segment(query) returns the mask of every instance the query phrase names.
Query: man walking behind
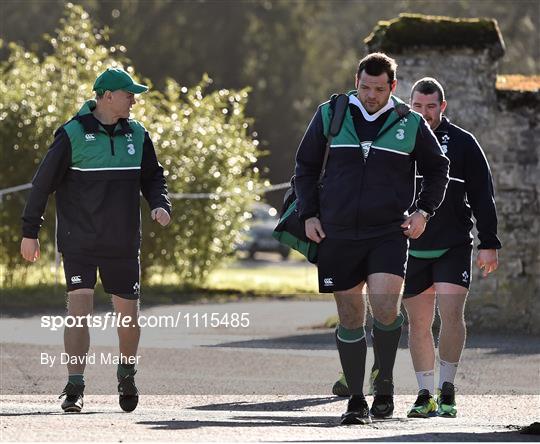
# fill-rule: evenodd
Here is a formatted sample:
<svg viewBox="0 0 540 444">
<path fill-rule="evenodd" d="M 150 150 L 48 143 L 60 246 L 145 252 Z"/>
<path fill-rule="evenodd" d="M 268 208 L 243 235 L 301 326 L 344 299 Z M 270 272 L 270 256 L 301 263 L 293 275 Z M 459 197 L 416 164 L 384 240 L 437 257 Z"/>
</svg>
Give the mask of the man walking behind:
<svg viewBox="0 0 540 444">
<path fill-rule="evenodd" d="M 498 268 L 498 250 L 502 246 L 497 236 L 497 220 L 491 172 L 483 151 L 472 134 L 453 124 L 443 114 L 447 106 L 443 89 L 438 81 L 432 78 L 423 78 L 415 83 L 411 91 L 411 108 L 422 114 L 434 132 L 450 161 L 450 179 L 444 200 L 434 217 L 430 220 L 422 237 L 411 241 L 403 300 L 409 321 L 409 346 L 420 390 L 416 401 L 408 413 L 408 417 L 427 417 L 436 413 L 440 416 L 455 417 L 457 413 L 455 398 L 454 380 L 465 341 L 466 329 L 464 318 L 464 307 L 471 279 L 473 215 L 476 220 L 479 242 L 476 263 L 485 277 Z M 437 403 L 434 398 L 434 384 L 435 350 L 432 329 L 436 298 L 441 322 L 439 341 L 440 370 Z M 424 166 L 419 164 L 419 182 L 425 174 Z"/>
</svg>

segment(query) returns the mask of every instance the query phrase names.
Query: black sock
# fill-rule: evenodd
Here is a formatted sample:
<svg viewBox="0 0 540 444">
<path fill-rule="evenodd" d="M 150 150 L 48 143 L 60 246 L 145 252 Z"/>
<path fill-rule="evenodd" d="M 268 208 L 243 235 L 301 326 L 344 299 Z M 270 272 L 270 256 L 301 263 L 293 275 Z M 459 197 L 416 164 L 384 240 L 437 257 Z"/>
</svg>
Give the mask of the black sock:
<svg viewBox="0 0 540 444">
<path fill-rule="evenodd" d="M 376 355 L 376 360 L 379 370 L 377 380 L 387 379 L 392 380 L 395 361 L 401 335 L 401 328 L 404 318 L 400 312 L 395 321 L 390 325 L 386 325 L 382 324 L 376 320 L 374 320 L 372 333 L 374 346 L 374 352 Z"/>
<path fill-rule="evenodd" d="M 349 389 L 350 395 L 363 395 L 363 388 L 367 347 L 364 331 L 364 327 L 353 330 L 347 330 L 340 325 L 336 331 L 336 342 L 342 367 Z"/>
<path fill-rule="evenodd" d="M 380 364 L 379 364 L 377 351 L 376 340 L 374 336 L 374 329 L 372 329 L 371 334 L 372 344 L 374 357 L 374 361 L 371 372 L 373 372 L 372 373 L 376 371 L 380 368 Z"/>
<path fill-rule="evenodd" d="M 135 373 L 135 365 L 133 364 L 118 364 L 117 369 L 117 376 L 119 380 L 127 376 L 132 375 Z"/>
</svg>

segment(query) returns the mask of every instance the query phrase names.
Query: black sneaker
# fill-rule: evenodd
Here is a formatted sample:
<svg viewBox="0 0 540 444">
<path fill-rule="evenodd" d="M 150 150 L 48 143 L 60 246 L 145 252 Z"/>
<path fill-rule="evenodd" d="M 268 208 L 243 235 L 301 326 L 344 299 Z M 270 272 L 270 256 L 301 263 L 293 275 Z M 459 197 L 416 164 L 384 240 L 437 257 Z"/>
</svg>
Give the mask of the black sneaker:
<svg viewBox="0 0 540 444">
<path fill-rule="evenodd" d="M 81 411 L 83 404 L 84 391 L 85 385 L 78 385 L 68 382 L 63 391 L 59 397 L 60 400 L 64 395 L 65 398 L 61 405 L 64 412 L 73 412 L 77 413 Z"/>
<path fill-rule="evenodd" d="M 132 412 L 136 408 L 138 403 L 139 395 L 137 388 L 134 381 L 134 376 L 136 372 L 132 374 L 118 379 L 119 381 L 118 387 L 119 399 L 119 404 L 123 411 L 128 412 Z"/>
<path fill-rule="evenodd" d="M 370 411 L 372 416 L 378 419 L 387 419 L 392 417 L 394 409 L 393 394 L 394 388 L 392 380 L 387 379 L 381 380 L 375 379 L 374 384 L 374 400 Z"/>
<path fill-rule="evenodd" d="M 341 425 L 364 424 L 368 424 L 372 422 L 369 413 L 369 408 L 367 403 L 363 395 L 353 395 L 349 400 L 347 410 L 341 417 Z"/>
</svg>

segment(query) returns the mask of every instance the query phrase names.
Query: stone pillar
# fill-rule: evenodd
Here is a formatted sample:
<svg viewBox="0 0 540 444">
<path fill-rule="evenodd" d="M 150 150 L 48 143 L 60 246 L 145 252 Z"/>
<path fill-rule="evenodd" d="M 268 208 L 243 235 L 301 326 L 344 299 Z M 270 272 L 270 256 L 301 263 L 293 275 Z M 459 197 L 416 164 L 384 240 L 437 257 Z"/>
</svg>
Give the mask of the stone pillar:
<svg viewBox="0 0 540 444">
<path fill-rule="evenodd" d="M 474 265 L 473 281 L 467 307 L 467 321 L 472 328 L 540 334 L 540 209 L 539 205 L 540 179 L 539 164 L 540 94 L 538 90 L 528 93 L 497 90 L 497 61 L 504 53 L 504 44 L 495 19 L 456 19 L 404 14 L 398 18 L 387 22 L 380 22 L 365 42 L 370 52 L 382 51 L 395 58 L 398 63 L 398 96 L 407 101 L 413 83 L 421 77 L 429 76 L 438 79 L 444 87 L 449 105 L 446 113 L 452 122 L 473 133 L 483 148 L 493 173 L 499 221 L 499 234 L 503 244 L 500 254 L 500 269 L 488 278 L 482 279 Z"/>
</svg>

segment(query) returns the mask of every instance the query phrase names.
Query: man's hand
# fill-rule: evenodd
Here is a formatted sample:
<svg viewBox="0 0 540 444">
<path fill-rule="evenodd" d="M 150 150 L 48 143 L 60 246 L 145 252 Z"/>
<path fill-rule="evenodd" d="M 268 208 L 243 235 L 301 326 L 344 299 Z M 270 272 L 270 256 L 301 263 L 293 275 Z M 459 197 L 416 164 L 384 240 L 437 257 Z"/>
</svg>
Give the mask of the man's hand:
<svg viewBox="0 0 540 444">
<path fill-rule="evenodd" d="M 420 237 L 424 231 L 426 226 L 426 221 L 425 217 L 419 212 L 415 212 L 405 220 L 401 226 L 403 228 L 408 228 L 404 232 L 405 235 L 412 239 L 416 239 Z"/>
<path fill-rule="evenodd" d="M 319 244 L 326 236 L 322 228 L 320 221 L 317 217 L 312 217 L 305 220 L 305 232 L 307 237 L 311 240 Z"/>
<path fill-rule="evenodd" d="M 40 245 L 38 239 L 25 238 L 23 237 L 21 244 L 20 250 L 22 257 L 26 260 L 30 262 L 34 262 L 40 258 Z"/>
<path fill-rule="evenodd" d="M 153 209 L 151 212 L 151 216 L 153 220 L 157 221 L 160 225 L 165 226 L 169 224 L 171 218 L 170 217 L 169 213 L 164 209 L 160 207 L 159 208 Z"/>
<path fill-rule="evenodd" d="M 482 276 L 485 278 L 490 273 L 494 271 L 498 268 L 498 253 L 496 249 L 481 249 L 478 253 L 476 263 L 480 270 L 482 270 Z"/>
</svg>

